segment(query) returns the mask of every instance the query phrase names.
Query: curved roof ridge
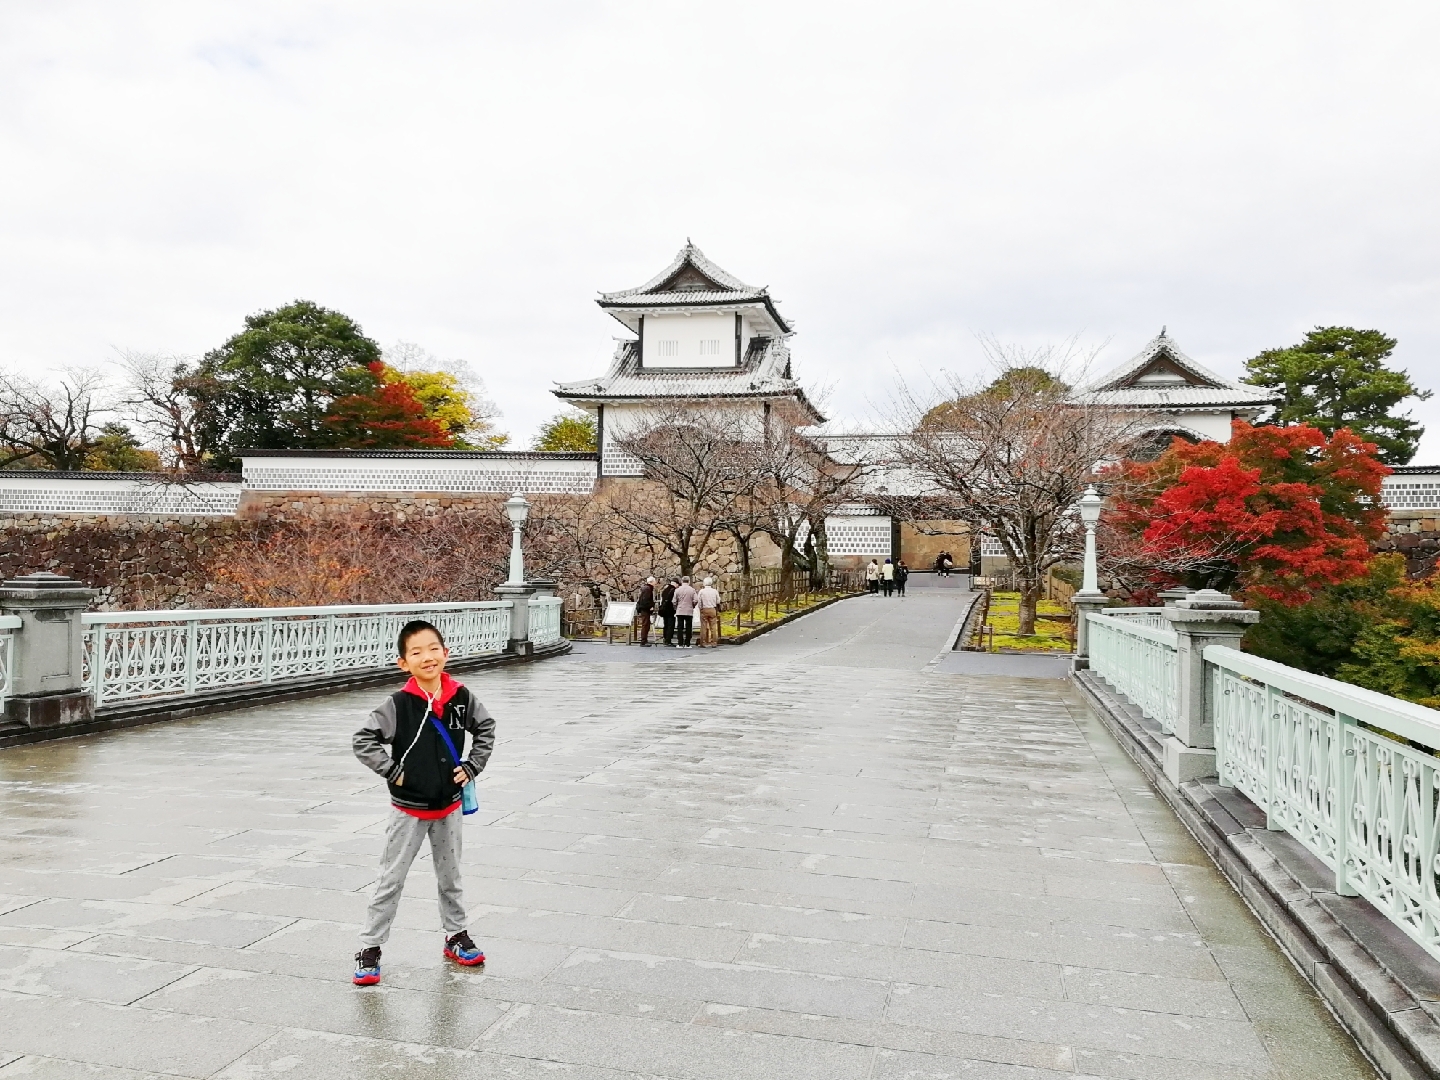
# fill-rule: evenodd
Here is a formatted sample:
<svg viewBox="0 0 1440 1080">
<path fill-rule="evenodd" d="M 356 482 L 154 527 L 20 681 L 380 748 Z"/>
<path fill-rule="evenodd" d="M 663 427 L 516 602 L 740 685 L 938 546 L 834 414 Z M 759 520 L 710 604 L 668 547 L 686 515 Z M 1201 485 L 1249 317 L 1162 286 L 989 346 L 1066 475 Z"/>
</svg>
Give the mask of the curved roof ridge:
<svg viewBox="0 0 1440 1080">
<path fill-rule="evenodd" d="M 1237 389 L 1239 384 L 1223 377 L 1203 366 L 1183 352 L 1169 335 L 1165 327 L 1148 342 L 1137 355 L 1088 384 L 1084 389 L 1090 392 L 1122 389 L 1125 381 L 1139 372 L 1163 352 L 1178 366 L 1186 370 L 1199 381 L 1213 388 Z"/>
<path fill-rule="evenodd" d="M 639 287 L 601 294 L 605 300 L 646 294 L 657 290 L 688 264 L 717 284 L 731 291 L 758 295 L 766 292 L 765 287 L 758 288 L 747 284 L 709 260 L 689 238 L 669 265 L 657 275 Z"/>
</svg>

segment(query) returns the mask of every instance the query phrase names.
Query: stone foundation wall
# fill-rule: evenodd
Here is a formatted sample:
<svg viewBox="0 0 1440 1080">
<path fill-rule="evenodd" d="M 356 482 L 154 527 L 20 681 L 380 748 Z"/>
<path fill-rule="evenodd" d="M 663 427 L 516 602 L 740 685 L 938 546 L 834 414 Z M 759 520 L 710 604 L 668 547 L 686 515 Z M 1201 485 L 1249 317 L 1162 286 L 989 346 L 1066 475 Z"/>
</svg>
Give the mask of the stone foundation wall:
<svg viewBox="0 0 1440 1080">
<path fill-rule="evenodd" d="M 491 494 L 344 492 L 317 492 L 295 491 L 286 492 L 244 491 L 236 514 L 243 520 L 293 520 L 299 518 L 316 518 L 363 513 L 394 515 L 400 520 L 448 513 L 482 511 L 501 513 L 507 494 Z M 532 502 L 539 498 L 557 498 L 553 496 L 531 496 Z"/>
<path fill-rule="evenodd" d="M 1408 574 L 1412 576 L 1426 575 L 1434 571 L 1440 556 L 1440 510 L 1392 510 L 1389 515 L 1386 536 L 1375 547 L 1381 552 L 1399 552 L 1405 556 Z"/>
<path fill-rule="evenodd" d="M 207 518 L 8 515 L 0 518 L 0 576 L 6 579 L 33 571 L 50 571 L 70 576 L 102 590 L 95 607 L 104 610 L 137 608 L 163 609 L 213 606 L 213 581 L 207 566 L 253 534 L 252 527 L 233 518 Z"/>
</svg>

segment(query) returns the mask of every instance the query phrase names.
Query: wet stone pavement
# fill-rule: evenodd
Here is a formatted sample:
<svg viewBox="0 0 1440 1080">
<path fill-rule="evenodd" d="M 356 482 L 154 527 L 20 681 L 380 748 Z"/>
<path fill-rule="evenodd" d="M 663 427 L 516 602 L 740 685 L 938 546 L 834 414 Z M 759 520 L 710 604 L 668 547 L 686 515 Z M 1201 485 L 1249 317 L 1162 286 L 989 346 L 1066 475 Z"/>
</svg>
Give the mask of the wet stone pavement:
<svg viewBox="0 0 1440 1080">
<path fill-rule="evenodd" d="M 723 1080 L 1119 1077 L 1141 1080 L 1372 1077 L 1355 1048 L 1064 680 L 945 673 L 936 656 L 964 607 L 957 590 L 915 589 L 906 600 L 864 597 L 839 603 L 747 645 L 703 653 L 590 645 L 568 658 L 471 678 L 499 720 L 500 742 L 481 787 L 482 811 L 466 825 L 466 891 L 474 934 L 491 958 L 483 973 L 443 963 L 429 858 L 416 863 L 376 989 L 352 988 L 348 975 L 381 841 L 384 789 L 350 755 L 349 738 L 375 694 L 345 695 L 0 752 L 0 1078 L 270 1077 L 705 1078 Z"/>
</svg>

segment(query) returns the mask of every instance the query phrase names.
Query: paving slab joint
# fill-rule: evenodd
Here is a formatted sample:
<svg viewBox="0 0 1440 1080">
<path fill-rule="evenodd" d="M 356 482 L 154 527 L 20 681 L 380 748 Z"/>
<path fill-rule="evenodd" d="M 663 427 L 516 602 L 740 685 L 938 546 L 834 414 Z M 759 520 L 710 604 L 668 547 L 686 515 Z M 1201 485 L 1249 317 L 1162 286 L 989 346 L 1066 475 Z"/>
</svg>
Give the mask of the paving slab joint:
<svg viewBox="0 0 1440 1080">
<path fill-rule="evenodd" d="M 1078 671 L 1072 677 L 1088 704 L 1253 912 L 1385 1080 L 1440 1080 L 1440 1023 L 1421 1005 L 1417 995 L 1317 901 L 1324 892 L 1308 889 L 1214 798 L 1203 782 L 1194 780 L 1177 786 L 1166 774 L 1162 747 L 1128 714 L 1131 710 L 1091 671 Z M 1422 969 L 1434 963 L 1416 944 L 1414 960 Z"/>
</svg>

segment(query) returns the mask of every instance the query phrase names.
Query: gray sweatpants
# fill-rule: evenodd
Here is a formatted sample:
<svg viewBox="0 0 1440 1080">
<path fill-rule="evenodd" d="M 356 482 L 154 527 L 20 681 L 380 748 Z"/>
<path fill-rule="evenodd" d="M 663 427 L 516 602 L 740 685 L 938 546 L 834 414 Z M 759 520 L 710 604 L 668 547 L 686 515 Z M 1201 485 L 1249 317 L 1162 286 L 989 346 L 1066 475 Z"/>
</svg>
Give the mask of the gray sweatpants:
<svg viewBox="0 0 1440 1080">
<path fill-rule="evenodd" d="M 442 818 L 423 821 L 392 806 L 388 823 L 380 877 L 367 913 L 366 925 L 360 939 L 363 947 L 381 946 L 386 941 L 395 918 L 407 875 L 424 839 L 428 834 L 437 882 L 441 922 L 447 937 L 466 928 L 460 867 L 462 848 L 463 816 L 459 808 Z"/>
</svg>

